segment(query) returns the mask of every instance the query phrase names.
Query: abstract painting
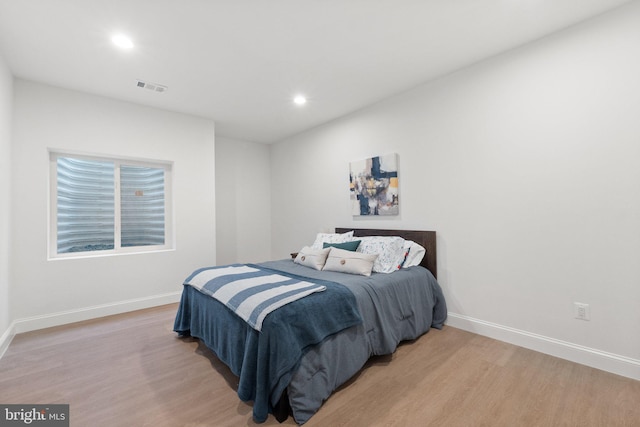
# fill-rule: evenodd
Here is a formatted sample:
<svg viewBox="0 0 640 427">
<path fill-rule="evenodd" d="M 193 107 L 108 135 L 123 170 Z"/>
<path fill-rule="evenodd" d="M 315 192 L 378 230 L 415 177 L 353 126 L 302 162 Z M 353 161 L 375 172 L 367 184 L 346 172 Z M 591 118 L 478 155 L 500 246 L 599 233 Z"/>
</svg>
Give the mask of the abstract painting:
<svg viewBox="0 0 640 427">
<path fill-rule="evenodd" d="M 359 216 L 378 215 L 382 216 L 397 215 L 399 210 L 398 189 L 398 157 L 396 153 L 350 162 L 350 195 L 352 206 L 352 215 Z"/>
</svg>

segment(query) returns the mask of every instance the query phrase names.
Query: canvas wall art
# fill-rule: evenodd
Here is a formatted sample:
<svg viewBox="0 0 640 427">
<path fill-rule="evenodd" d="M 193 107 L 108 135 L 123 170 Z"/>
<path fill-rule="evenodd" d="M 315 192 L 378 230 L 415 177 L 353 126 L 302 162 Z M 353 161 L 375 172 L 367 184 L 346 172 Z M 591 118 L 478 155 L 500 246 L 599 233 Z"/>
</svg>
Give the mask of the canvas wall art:
<svg viewBox="0 0 640 427">
<path fill-rule="evenodd" d="M 350 194 L 352 206 L 352 212 L 354 216 L 381 215 L 379 216 L 398 215 L 399 210 L 398 187 L 398 157 L 396 153 L 350 162 Z"/>
</svg>

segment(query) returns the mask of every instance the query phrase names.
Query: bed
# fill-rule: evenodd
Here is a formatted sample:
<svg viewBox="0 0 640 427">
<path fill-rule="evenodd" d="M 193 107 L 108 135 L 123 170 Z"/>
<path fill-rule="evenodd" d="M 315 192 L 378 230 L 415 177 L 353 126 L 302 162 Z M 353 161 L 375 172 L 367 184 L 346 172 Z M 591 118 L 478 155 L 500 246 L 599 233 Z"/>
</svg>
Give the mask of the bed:
<svg viewBox="0 0 640 427">
<path fill-rule="evenodd" d="M 353 240 L 365 236 L 396 236 L 413 241 L 427 250 L 419 265 L 400 269 L 390 274 L 376 273 L 366 276 L 333 271 L 316 270 L 287 259 L 253 265 L 214 267 L 195 271 L 185 283 L 205 270 L 213 274 L 221 268 L 248 268 L 259 273 L 281 275 L 323 288 L 267 314 L 259 328 L 248 320 L 244 320 L 225 305 L 194 286 L 185 285 L 173 329 L 181 336 L 191 336 L 202 340 L 239 379 L 238 394 L 243 401 L 253 401 L 253 417 L 256 422 L 264 422 L 270 412 L 281 422 L 291 414 L 298 424 L 305 424 L 332 392 L 358 372 L 371 356 L 393 353 L 400 341 L 418 338 L 432 327 L 441 328 L 446 318 L 446 303 L 436 279 L 437 269 L 435 231 L 421 231 L 337 228 L 334 233 L 341 234 L 353 231 Z"/>
</svg>

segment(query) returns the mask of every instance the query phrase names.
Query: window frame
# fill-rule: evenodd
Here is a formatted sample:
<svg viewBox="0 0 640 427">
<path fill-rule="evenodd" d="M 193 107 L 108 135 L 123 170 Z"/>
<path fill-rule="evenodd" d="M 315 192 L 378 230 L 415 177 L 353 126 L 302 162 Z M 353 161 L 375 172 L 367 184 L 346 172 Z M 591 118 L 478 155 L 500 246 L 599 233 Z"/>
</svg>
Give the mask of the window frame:
<svg viewBox="0 0 640 427">
<path fill-rule="evenodd" d="M 48 260 L 65 259 L 72 259 L 130 254 L 160 252 L 174 250 L 173 191 L 173 162 L 167 161 L 82 153 L 60 150 L 49 149 L 49 182 L 48 255 Z M 114 164 L 114 249 L 62 253 L 58 253 L 57 229 L 58 225 L 57 204 L 58 194 L 57 175 L 57 160 L 61 157 L 67 157 L 81 160 L 110 162 Z M 121 214 L 120 169 L 121 165 L 164 169 L 164 245 L 121 246 Z"/>
</svg>

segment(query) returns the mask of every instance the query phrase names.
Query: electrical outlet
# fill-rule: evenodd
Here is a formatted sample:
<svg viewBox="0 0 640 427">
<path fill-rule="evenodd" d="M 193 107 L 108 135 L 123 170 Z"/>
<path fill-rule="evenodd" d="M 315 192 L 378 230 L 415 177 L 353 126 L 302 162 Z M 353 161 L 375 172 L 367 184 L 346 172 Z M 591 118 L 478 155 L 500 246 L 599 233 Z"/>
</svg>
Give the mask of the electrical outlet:
<svg viewBox="0 0 640 427">
<path fill-rule="evenodd" d="M 588 321 L 590 320 L 590 311 L 589 304 L 574 302 L 574 317 L 577 319 Z"/>
</svg>

